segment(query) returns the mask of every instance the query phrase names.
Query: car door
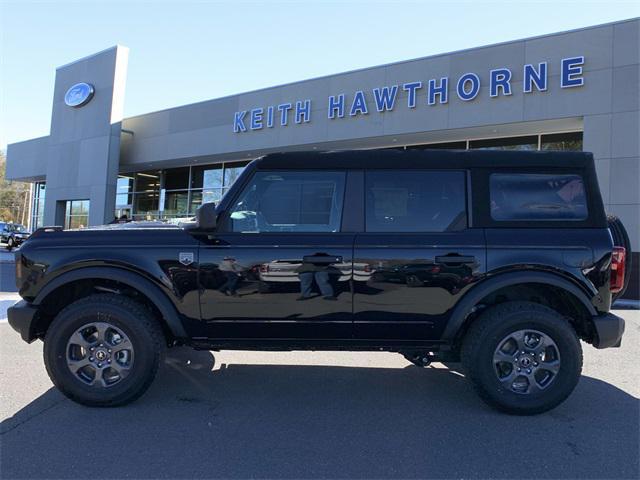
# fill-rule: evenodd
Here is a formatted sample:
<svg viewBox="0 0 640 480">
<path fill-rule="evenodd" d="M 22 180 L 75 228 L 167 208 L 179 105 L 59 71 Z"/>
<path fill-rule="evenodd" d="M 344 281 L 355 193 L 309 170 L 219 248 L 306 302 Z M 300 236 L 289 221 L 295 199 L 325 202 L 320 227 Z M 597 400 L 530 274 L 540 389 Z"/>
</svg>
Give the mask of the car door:
<svg viewBox="0 0 640 480">
<path fill-rule="evenodd" d="M 467 172 L 454 170 L 368 170 L 365 176 L 365 232 L 356 236 L 354 255 L 354 281 L 354 304 L 354 334 L 357 339 L 435 340 L 439 339 L 452 309 L 468 289 L 486 272 L 486 250 L 483 230 L 469 228 L 467 209 Z"/>
<path fill-rule="evenodd" d="M 352 333 L 352 301 L 353 251 L 354 233 L 341 232 L 347 171 L 290 170 L 270 171 L 256 170 L 229 205 L 228 211 L 221 213 L 216 233 L 204 241 L 200 249 L 200 272 L 202 335 L 209 338 L 245 340 L 256 339 L 327 339 L 350 338 Z"/>
</svg>

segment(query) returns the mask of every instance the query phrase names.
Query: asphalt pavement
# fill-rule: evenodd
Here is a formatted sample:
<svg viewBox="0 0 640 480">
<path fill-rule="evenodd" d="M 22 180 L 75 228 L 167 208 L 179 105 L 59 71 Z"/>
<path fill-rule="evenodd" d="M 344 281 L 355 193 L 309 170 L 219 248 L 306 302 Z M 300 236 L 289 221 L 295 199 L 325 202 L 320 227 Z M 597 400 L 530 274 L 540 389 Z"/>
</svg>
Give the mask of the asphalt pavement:
<svg viewBox="0 0 640 480">
<path fill-rule="evenodd" d="M 532 418 L 503 415 L 483 405 L 461 374 L 438 363 L 428 368 L 413 367 L 399 355 L 388 353 L 313 352 L 276 353 L 236 351 L 199 352 L 184 348 L 171 350 L 154 384 L 142 398 L 127 407 L 107 409 L 86 408 L 69 401 L 53 388 L 42 363 L 42 342 L 26 345 L 9 327 L 0 310 L 1 478 L 508 478 L 639 478 L 640 428 L 640 311 L 617 311 L 627 319 L 627 329 L 622 348 L 599 351 L 585 344 L 585 368 L 577 389 L 567 401 L 553 411 Z M 16 294 L 0 294 L 0 301 L 11 302 Z"/>
</svg>

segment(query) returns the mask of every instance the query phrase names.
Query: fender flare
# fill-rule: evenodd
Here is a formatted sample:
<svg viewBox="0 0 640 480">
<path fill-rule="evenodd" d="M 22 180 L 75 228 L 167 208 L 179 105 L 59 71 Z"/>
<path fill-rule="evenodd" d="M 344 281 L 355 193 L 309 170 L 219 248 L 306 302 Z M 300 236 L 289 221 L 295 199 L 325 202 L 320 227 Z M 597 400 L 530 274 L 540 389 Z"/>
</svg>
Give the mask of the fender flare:
<svg viewBox="0 0 640 480">
<path fill-rule="evenodd" d="M 118 281 L 138 290 L 150 300 L 159 310 L 168 328 L 175 338 L 188 338 L 177 310 L 165 293 L 151 281 L 140 274 L 119 268 L 109 267 L 83 267 L 62 274 L 49 282 L 43 287 L 33 301 L 33 305 L 40 305 L 48 295 L 56 289 L 70 282 L 94 278 Z"/>
<path fill-rule="evenodd" d="M 539 283 L 553 286 L 566 291 L 578 299 L 591 316 L 597 315 L 597 311 L 583 291 L 577 286 L 569 281 L 555 274 L 544 272 L 515 272 L 501 274 L 480 283 L 466 294 L 458 304 L 451 315 L 443 334 L 443 340 L 453 340 L 459 332 L 472 308 L 484 297 L 497 290 L 510 286 L 527 283 Z"/>
</svg>

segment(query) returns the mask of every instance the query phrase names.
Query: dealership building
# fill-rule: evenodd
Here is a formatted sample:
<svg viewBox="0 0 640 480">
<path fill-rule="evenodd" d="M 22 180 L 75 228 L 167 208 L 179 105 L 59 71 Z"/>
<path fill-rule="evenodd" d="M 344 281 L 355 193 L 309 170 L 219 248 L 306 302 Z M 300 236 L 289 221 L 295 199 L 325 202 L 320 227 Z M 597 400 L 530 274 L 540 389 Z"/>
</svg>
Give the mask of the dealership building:
<svg viewBox="0 0 640 480">
<path fill-rule="evenodd" d="M 7 179 L 32 182 L 31 227 L 56 224 L 71 227 L 106 223 L 123 214 L 135 219 L 170 219 L 192 216 L 200 203 L 219 200 L 249 161 L 268 152 L 383 148 L 416 149 L 426 148 L 548 150 L 582 150 L 593 152 L 606 210 L 621 217 L 629 232 L 637 266 L 640 247 L 640 124 L 639 35 L 640 18 L 389 64 L 292 83 L 127 118 L 123 116 L 128 50 L 120 45 L 60 67 L 56 71 L 50 135 L 7 146 Z"/>
</svg>

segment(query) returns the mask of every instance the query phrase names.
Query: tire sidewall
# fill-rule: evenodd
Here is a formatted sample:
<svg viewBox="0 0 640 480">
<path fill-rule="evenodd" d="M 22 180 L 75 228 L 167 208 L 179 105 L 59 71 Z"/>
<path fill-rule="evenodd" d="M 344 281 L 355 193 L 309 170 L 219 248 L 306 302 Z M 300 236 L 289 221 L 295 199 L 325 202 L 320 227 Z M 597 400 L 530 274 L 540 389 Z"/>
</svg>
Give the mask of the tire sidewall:
<svg viewBox="0 0 640 480">
<path fill-rule="evenodd" d="M 158 359 L 153 347 L 153 340 L 133 314 L 120 306 L 109 304 L 92 303 L 78 306 L 72 305 L 58 315 L 50 327 L 45 338 L 44 355 L 48 372 L 56 387 L 72 398 L 86 404 L 105 404 L 116 403 L 133 395 L 143 385 L 148 383 L 149 372 L 153 372 L 157 369 Z M 133 365 L 129 375 L 111 387 L 91 386 L 84 383 L 68 368 L 66 357 L 66 348 L 69 339 L 78 329 L 87 324 L 96 322 L 106 322 L 123 331 L 129 338 L 133 347 Z"/>
<path fill-rule="evenodd" d="M 537 310 L 533 311 L 524 310 L 510 313 L 504 317 L 499 327 L 487 330 L 485 337 L 480 343 L 476 354 L 477 358 L 471 361 L 482 362 L 474 370 L 477 376 L 475 382 L 492 401 L 510 411 L 521 413 L 538 413 L 554 407 L 560 403 L 573 391 L 580 377 L 582 366 L 582 356 L 579 341 L 567 322 L 555 314 Z M 536 330 L 550 337 L 555 343 L 559 351 L 561 364 L 559 372 L 548 387 L 544 391 L 532 394 L 518 394 L 504 387 L 498 379 L 493 362 L 493 355 L 500 342 L 511 333 L 520 330 Z"/>
</svg>

